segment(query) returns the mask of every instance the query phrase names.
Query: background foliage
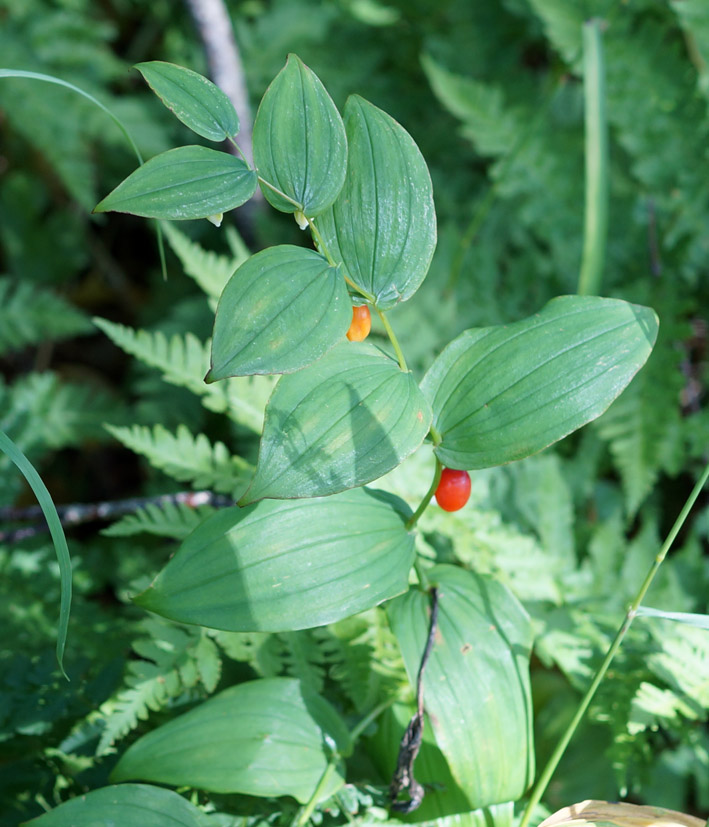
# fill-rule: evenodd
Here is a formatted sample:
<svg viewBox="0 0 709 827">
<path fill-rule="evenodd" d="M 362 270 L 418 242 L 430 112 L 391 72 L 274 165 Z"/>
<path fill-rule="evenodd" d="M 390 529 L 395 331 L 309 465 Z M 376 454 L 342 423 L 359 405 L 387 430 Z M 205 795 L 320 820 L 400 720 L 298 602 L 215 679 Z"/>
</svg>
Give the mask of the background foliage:
<svg viewBox="0 0 709 827">
<path fill-rule="evenodd" d="M 360 93 L 405 125 L 431 167 L 439 224 L 439 245 L 420 295 L 397 311 L 397 330 L 417 378 L 446 342 L 465 328 L 518 320 L 560 293 L 574 292 L 583 244 L 583 89 L 580 77 L 581 22 L 593 15 L 604 18 L 611 150 L 611 218 L 604 294 L 653 306 L 661 317 L 660 340 L 647 366 L 604 417 L 554 450 L 502 468 L 475 473 L 471 505 L 453 516 L 432 508 L 422 517 L 422 554 L 496 575 L 521 599 L 534 620 L 537 635 L 532 675 L 539 765 L 552 748 L 705 458 L 709 424 L 704 405 L 709 245 L 709 13 L 703 0 L 617 4 L 606 0 L 505 0 L 499 3 L 351 0 L 253 0 L 229 4 L 253 102 L 257 102 L 289 52 L 297 52 L 320 76 L 340 108 L 349 92 Z M 203 385 L 215 299 L 246 249 L 233 227 L 219 233 L 202 221 L 169 230 L 169 278 L 162 281 L 151 226 L 137 218 L 89 215 L 95 203 L 134 167 L 117 129 L 83 99 L 58 88 L 6 79 L 0 92 L 0 426 L 38 466 L 57 502 L 84 502 L 203 488 L 240 497 L 250 476 L 272 379 L 263 376 Z M 14 824 L 74 795 L 104 785 L 120 752 L 140 734 L 223 688 L 257 676 L 293 675 L 335 703 L 351 722 L 392 694 L 408 702 L 405 668 L 381 609 L 318 629 L 280 634 L 211 632 L 146 616 L 127 600 L 151 578 L 209 507 L 147 505 L 110 526 L 93 524 L 70 534 L 77 594 L 66 655 L 71 684 L 60 681 L 53 656 L 59 584 L 50 546 L 41 535 L 22 540 L 0 534 L 0 823 Z M 650 620 L 637 624 L 545 798 L 550 809 L 586 798 L 629 799 L 709 814 L 708 637 L 701 630 Z M 138 0 L 3 0 L 0 4 L 0 60 L 4 67 L 55 73 L 99 97 L 127 123 L 146 158 L 181 142 L 185 134 L 128 66 L 141 60 L 166 59 L 205 72 L 204 60 L 187 12 L 173 3 Z M 649 595 L 650 605 L 674 611 L 707 612 L 709 511 L 701 506 Z M 349 784 L 323 817 L 344 823 L 344 811 L 384 820 L 383 795 L 393 768 L 381 761 L 381 729 L 350 758 Z M 292 818 L 294 801 L 194 795 L 216 824 Z M 253 250 L 278 242 L 302 243 L 293 220 L 265 209 L 239 228 Z M 386 479 L 386 485 L 415 507 L 428 486 L 430 459 L 422 449 Z M 0 506 L 31 500 L 6 458 L 0 456 Z"/>
</svg>

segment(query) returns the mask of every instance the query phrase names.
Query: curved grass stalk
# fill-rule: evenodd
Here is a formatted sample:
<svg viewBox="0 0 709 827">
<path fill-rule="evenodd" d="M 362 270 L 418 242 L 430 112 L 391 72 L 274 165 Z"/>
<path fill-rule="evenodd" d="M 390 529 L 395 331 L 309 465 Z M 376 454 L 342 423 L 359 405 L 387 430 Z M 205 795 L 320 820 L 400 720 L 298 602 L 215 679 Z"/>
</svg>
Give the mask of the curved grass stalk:
<svg viewBox="0 0 709 827">
<path fill-rule="evenodd" d="M 628 610 L 604 659 L 570 723 L 561 738 L 540 776 L 532 792 L 518 827 L 527 827 L 534 809 L 541 799 L 572 737 L 588 708 L 614 657 L 621 645 L 659 568 L 677 536 L 709 476 L 709 463 L 694 487 L 681 511 L 654 560 L 636 596 Z"/>
<path fill-rule="evenodd" d="M 69 680 L 63 665 L 63 659 L 68 629 L 72 591 L 71 566 L 69 553 L 65 535 L 57 512 L 50 494 L 34 467 L 9 437 L 0 429 L 0 450 L 5 453 L 18 468 L 32 489 L 45 516 L 55 548 L 60 572 L 60 612 L 56 651 L 58 663 L 63 675 Z"/>
</svg>

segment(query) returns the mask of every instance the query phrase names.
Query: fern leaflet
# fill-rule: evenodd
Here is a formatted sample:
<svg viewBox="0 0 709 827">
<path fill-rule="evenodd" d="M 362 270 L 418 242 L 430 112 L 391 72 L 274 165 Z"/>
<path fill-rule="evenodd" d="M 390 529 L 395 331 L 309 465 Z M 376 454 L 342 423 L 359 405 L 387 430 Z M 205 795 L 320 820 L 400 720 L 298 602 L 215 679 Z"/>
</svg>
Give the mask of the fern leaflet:
<svg viewBox="0 0 709 827">
<path fill-rule="evenodd" d="M 141 659 L 128 662 L 125 686 L 101 706 L 99 713 L 105 724 L 97 749 L 97 755 L 105 754 L 115 742 L 136 727 L 139 720 L 147 719 L 150 711 L 162 710 L 173 699 L 190 690 L 198 690 L 199 684 L 208 692 L 213 692 L 221 675 L 221 662 L 217 647 L 200 627 L 181 627 L 151 616 L 143 624 L 147 636 L 136 641 L 132 647 Z"/>
<path fill-rule="evenodd" d="M 246 461 L 238 457 L 230 455 L 225 445 L 219 442 L 212 444 L 204 434 L 194 437 L 185 425 L 179 426 L 175 435 L 159 424 L 152 427 L 136 425 L 129 427 L 106 426 L 110 433 L 132 450 L 147 457 L 152 465 L 180 482 L 189 482 L 196 488 L 209 488 L 221 493 L 233 494 L 242 489 L 252 469 Z"/>
<path fill-rule="evenodd" d="M 215 412 L 226 413 L 233 421 L 258 433 L 263 429 L 263 409 L 277 378 L 269 376 L 257 376 L 240 379 L 229 379 L 206 385 L 204 378 L 210 363 L 210 343 L 202 343 L 191 333 L 181 336 L 176 334 L 169 338 L 164 333 L 133 329 L 104 319 L 94 319 L 95 324 L 121 349 L 160 371 L 167 382 L 187 388 L 202 398 L 204 406 Z"/>
</svg>

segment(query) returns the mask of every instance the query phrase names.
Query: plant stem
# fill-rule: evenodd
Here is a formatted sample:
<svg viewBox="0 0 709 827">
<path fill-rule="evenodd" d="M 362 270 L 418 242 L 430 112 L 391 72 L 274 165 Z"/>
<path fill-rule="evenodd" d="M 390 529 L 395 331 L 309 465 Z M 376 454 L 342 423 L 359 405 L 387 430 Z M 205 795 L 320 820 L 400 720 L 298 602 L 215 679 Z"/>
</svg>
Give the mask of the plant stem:
<svg viewBox="0 0 709 827">
<path fill-rule="evenodd" d="M 377 307 L 375 308 L 385 328 L 387 334 L 394 348 L 400 367 L 403 372 L 408 372 L 408 369 L 404 355 L 397 338 L 385 313 Z"/>
<path fill-rule="evenodd" d="M 301 211 L 303 210 L 303 205 L 288 196 L 279 189 L 274 185 L 259 175 L 257 175 L 258 181 L 262 184 L 267 187 L 281 197 Z"/>
<path fill-rule="evenodd" d="M 570 723 L 559 742 L 538 780 L 528 802 L 519 827 L 527 827 L 534 808 L 538 804 L 574 733 L 586 711 L 632 623 L 643 600 L 658 570 L 679 532 L 704 485 L 709 477 L 709 463 L 694 487 L 668 535 L 655 558 L 635 598 L 627 611 L 622 623 L 604 659 Z"/>
<path fill-rule="evenodd" d="M 393 696 L 382 702 L 376 706 L 351 730 L 350 735 L 352 742 L 355 742 L 372 722 L 395 702 L 397 697 Z"/>
<path fill-rule="evenodd" d="M 605 71 L 601 24 L 599 20 L 590 20 L 583 25 L 583 49 L 585 104 L 585 174 L 586 184 L 584 246 L 578 288 L 578 295 L 596 295 L 600 293 L 605 256 L 608 219 L 608 131 L 605 104 Z"/>
<path fill-rule="evenodd" d="M 406 522 L 406 529 L 411 530 L 417 524 L 418 520 L 428 506 L 437 488 L 441 478 L 443 467 L 438 457 L 434 457 L 436 465 L 433 480 L 429 489 L 411 518 Z"/>
<path fill-rule="evenodd" d="M 236 140 L 232 136 L 228 136 L 228 140 L 235 148 L 241 157 L 244 162 L 251 168 L 251 165 L 246 155 Z"/>
<path fill-rule="evenodd" d="M 322 774 L 314 791 L 310 798 L 293 823 L 293 827 L 305 827 L 309 820 L 322 794 L 332 775 L 335 770 L 340 757 L 337 752 L 333 752 L 325 769 Z"/>
<path fill-rule="evenodd" d="M 315 808 L 341 757 L 339 752 L 333 750 L 327 765 L 321 776 L 313 793 L 308 801 L 301 810 L 292 827 L 304 827 L 310 819 Z M 396 697 L 391 697 L 374 707 L 350 732 L 350 738 L 352 742 L 356 741 L 373 720 L 394 703 Z"/>
<path fill-rule="evenodd" d="M 325 256 L 331 266 L 336 267 L 337 265 L 324 242 L 324 241 L 312 218 L 306 218 L 310 227 L 312 235 L 320 252 Z M 351 283 L 345 275 L 346 282 Z"/>
</svg>

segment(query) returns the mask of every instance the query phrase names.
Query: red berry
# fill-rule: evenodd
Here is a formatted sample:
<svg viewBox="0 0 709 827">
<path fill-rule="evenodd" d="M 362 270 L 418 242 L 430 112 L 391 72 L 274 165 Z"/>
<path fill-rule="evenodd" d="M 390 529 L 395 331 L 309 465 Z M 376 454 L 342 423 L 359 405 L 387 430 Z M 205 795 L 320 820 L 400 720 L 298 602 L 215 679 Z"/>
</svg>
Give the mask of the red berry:
<svg viewBox="0 0 709 827">
<path fill-rule="evenodd" d="M 467 471 L 444 468 L 435 495 L 438 505 L 446 511 L 452 512 L 461 509 L 468 501 L 471 491 L 471 480 Z"/>
<path fill-rule="evenodd" d="M 371 329 L 371 316 L 369 308 L 367 305 L 353 307 L 353 318 L 349 329 L 346 335 L 348 340 L 353 341 L 362 341 L 367 338 Z"/>
</svg>

